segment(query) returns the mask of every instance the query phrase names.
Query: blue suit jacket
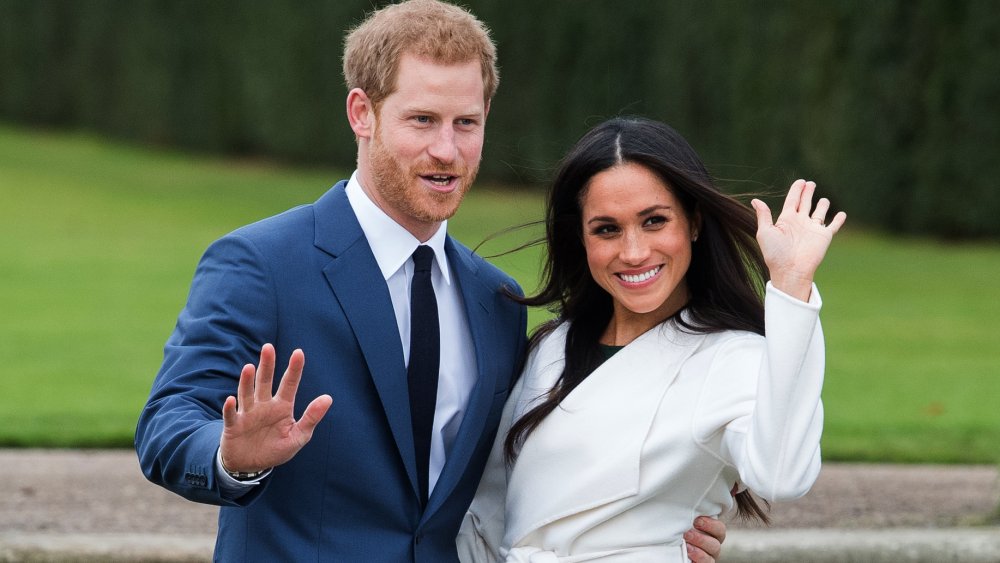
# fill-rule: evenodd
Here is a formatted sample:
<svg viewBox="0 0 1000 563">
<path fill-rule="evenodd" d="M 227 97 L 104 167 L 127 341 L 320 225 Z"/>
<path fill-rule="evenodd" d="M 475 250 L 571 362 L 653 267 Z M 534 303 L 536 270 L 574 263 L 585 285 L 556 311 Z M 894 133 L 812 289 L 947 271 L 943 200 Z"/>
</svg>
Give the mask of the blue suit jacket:
<svg viewBox="0 0 1000 563">
<path fill-rule="evenodd" d="M 165 347 L 164 360 L 137 426 L 136 447 L 144 474 L 152 481 L 191 500 L 222 505 L 215 559 L 234 561 L 401 561 L 438 562 L 457 561 L 454 538 L 478 483 L 499 422 L 501 411 L 525 351 L 526 311 L 501 294 L 504 286 L 520 291 L 513 280 L 449 237 L 445 249 L 463 298 L 475 347 L 478 375 L 462 425 L 425 511 L 420 510 L 403 354 L 388 290 L 340 182 L 312 205 L 303 206 L 237 230 L 212 244 L 198 264 L 187 303 Z M 261 345 L 272 341 L 277 353 L 276 377 L 283 372 L 292 349 L 303 348 L 307 358 L 296 405 L 296 418 L 314 397 L 328 392 L 334 403 L 311 440 L 290 462 L 277 467 L 264 483 L 234 503 L 221 498 L 213 465 L 222 429 L 221 410 L 225 397 L 235 394 L 241 366 L 257 362 Z"/>
</svg>

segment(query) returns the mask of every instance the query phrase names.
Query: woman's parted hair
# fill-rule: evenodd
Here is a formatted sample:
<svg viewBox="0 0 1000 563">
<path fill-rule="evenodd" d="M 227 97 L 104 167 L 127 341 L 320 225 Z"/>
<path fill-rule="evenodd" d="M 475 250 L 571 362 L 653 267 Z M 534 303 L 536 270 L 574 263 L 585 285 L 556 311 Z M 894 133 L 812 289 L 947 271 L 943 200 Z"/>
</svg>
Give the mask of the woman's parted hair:
<svg viewBox="0 0 1000 563">
<path fill-rule="evenodd" d="M 547 257 L 542 274 L 542 287 L 537 295 L 518 299 L 527 305 L 546 307 L 556 314 L 553 320 L 541 326 L 531 337 L 532 348 L 558 325 L 569 322 L 566 340 L 564 371 L 544 400 L 513 424 L 504 444 L 507 460 L 512 463 L 522 442 L 552 410 L 604 360 L 599 340 L 612 317 L 613 305 L 611 296 L 595 282 L 590 272 L 583 243 L 582 200 L 592 178 L 601 172 L 626 163 L 641 165 L 656 174 L 677 198 L 699 236 L 692 244 L 692 258 L 686 277 L 690 299 L 685 307 L 687 319 L 678 314 L 672 317 L 683 329 L 700 334 L 736 329 L 764 334 L 763 287 L 769 275 L 755 239 L 756 219 L 753 210 L 718 189 L 695 151 L 680 134 L 666 124 L 644 118 L 620 117 L 603 122 L 586 133 L 562 160 L 549 195 L 546 212 Z M 740 516 L 768 521 L 766 513 L 746 491 L 736 496 Z"/>
<path fill-rule="evenodd" d="M 472 14 L 461 7 L 436 0 L 410 0 L 396 4 L 392 4 L 377 10 L 349 32 L 344 42 L 343 71 L 347 89 L 361 88 L 374 104 L 378 104 L 395 91 L 399 62 L 404 54 L 410 54 L 444 64 L 453 64 L 478 60 L 481 66 L 486 101 L 492 99 L 498 86 L 499 75 L 496 63 L 496 49 L 486 26 Z"/>
</svg>

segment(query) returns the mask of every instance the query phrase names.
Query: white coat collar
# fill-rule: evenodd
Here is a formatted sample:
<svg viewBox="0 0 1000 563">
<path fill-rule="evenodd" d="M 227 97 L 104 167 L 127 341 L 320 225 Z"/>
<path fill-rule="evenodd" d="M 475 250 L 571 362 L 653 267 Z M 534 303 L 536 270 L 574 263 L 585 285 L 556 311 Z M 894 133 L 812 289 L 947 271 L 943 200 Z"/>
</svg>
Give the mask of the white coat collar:
<svg viewBox="0 0 1000 563">
<path fill-rule="evenodd" d="M 507 515 L 518 515 L 516 521 L 509 521 L 504 545 L 517 545 L 529 533 L 557 519 L 625 498 L 638 493 L 640 461 L 643 446 L 663 396 L 676 377 L 682 365 L 699 347 L 707 335 L 683 332 L 674 321 L 667 321 L 638 337 L 593 372 L 537 427 L 522 447 L 508 480 Z M 549 386 L 563 369 L 566 331 L 563 325 L 540 344 L 534 364 L 537 372 L 524 377 L 540 376 L 542 381 L 525 381 L 526 386 Z M 580 485 L 571 488 L 573 495 L 561 496 L 557 492 L 569 490 L 558 483 L 570 477 Z"/>
</svg>

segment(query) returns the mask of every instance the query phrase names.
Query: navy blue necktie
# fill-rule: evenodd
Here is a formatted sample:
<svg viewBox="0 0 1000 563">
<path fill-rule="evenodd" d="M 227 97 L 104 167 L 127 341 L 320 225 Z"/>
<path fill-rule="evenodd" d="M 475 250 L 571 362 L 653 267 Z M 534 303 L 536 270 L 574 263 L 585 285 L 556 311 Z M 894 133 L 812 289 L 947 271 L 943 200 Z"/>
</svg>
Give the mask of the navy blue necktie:
<svg viewBox="0 0 1000 563">
<path fill-rule="evenodd" d="M 429 487 L 429 464 L 431 440 L 438 382 L 440 346 L 439 324 L 437 304 L 431 280 L 431 269 L 434 253 L 430 247 L 421 244 L 413 254 L 414 270 L 410 295 L 410 349 L 408 371 L 408 384 L 417 473 L 422 504 L 426 506 Z"/>
</svg>

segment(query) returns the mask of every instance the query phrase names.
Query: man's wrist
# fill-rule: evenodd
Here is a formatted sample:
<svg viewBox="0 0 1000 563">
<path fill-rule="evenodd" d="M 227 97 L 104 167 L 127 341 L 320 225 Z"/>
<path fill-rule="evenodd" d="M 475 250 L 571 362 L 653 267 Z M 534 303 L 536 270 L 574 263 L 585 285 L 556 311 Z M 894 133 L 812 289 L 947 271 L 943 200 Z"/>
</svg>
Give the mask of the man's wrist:
<svg viewBox="0 0 1000 563">
<path fill-rule="evenodd" d="M 251 481 L 257 479 L 269 471 L 269 469 L 263 469 L 258 471 L 246 472 L 230 470 L 227 466 L 225 460 L 220 451 L 219 459 L 222 470 L 227 474 L 233 478 L 240 481 Z"/>
</svg>

